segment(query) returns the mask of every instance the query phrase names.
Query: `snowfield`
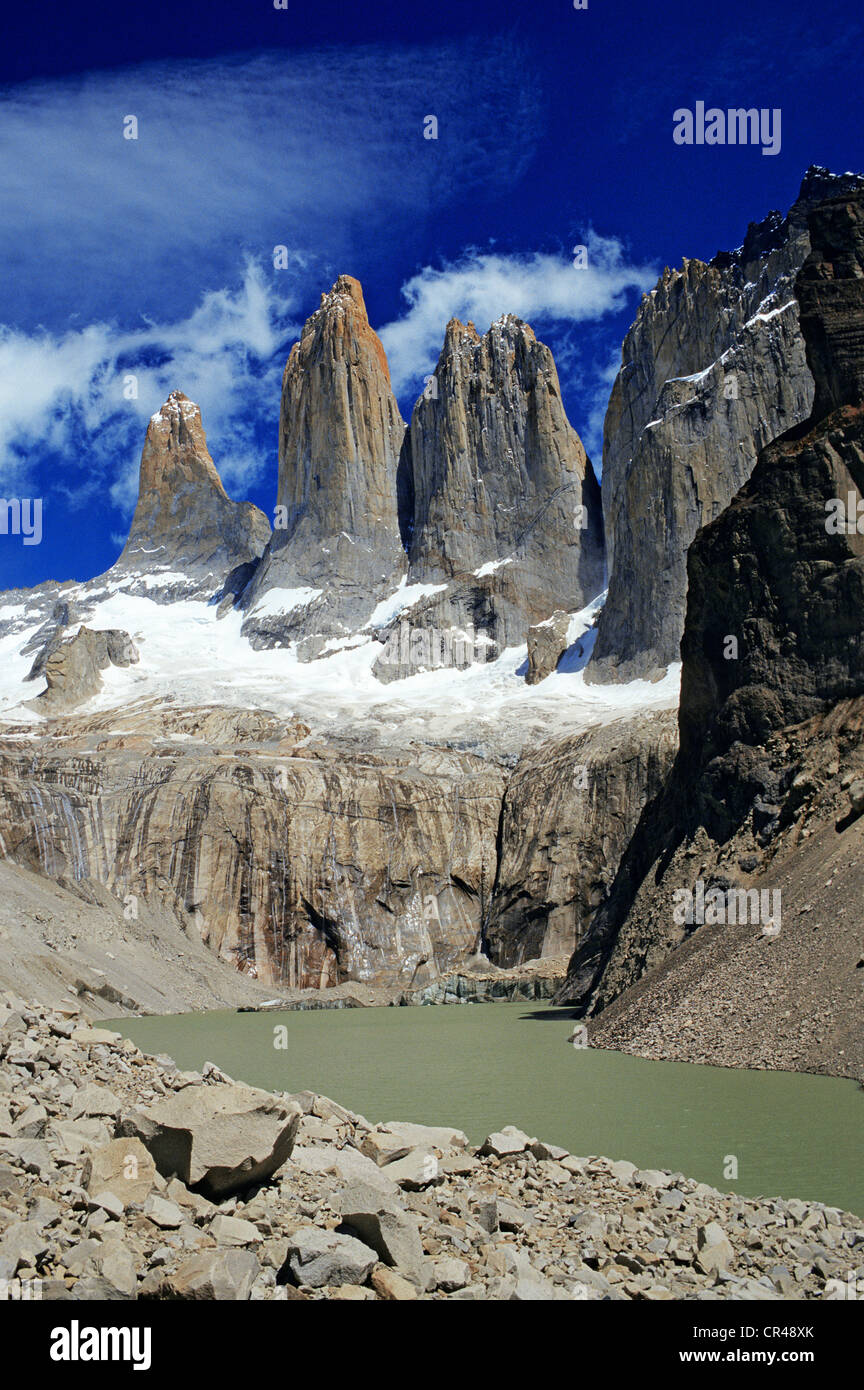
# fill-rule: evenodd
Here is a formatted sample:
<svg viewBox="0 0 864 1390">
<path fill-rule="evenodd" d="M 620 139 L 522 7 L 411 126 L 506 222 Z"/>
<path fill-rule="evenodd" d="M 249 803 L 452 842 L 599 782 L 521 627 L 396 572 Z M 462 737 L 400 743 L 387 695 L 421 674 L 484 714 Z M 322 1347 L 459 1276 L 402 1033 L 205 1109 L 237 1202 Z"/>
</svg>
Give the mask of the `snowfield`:
<svg viewBox="0 0 864 1390">
<path fill-rule="evenodd" d="M 498 735 L 518 742 L 555 733 L 577 732 L 592 725 L 678 705 L 680 666 L 671 667 L 661 682 L 634 681 L 626 685 L 587 686 L 583 674 L 596 634 L 593 624 L 606 595 L 572 616 L 568 636 L 570 644 L 557 671 L 535 687 L 524 683 L 528 647 L 509 648 L 495 660 L 459 671 L 451 669 L 421 671 L 407 679 L 384 685 L 370 670 L 382 647 L 369 630 L 399 614 L 436 586 L 403 586 L 377 608 L 366 631 L 332 642 L 332 654 L 306 664 L 298 661 L 293 647 L 256 651 L 242 634 L 243 613 L 233 610 L 217 619 L 217 605 L 186 599 L 163 605 L 145 596 L 103 589 L 86 624 L 93 629 L 119 628 L 129 632 L 139 651 L 140 663 L 126 668 L 110 667 L 102 673 L 103 691 L 76 711 L 76 715 L 122 707 L 144 699 L 161 698 L 185 705 L 219 704 L 271 710 L 278 715 L 299 717 L 314 726 L 361 734 L 374 728 L 379 738 L 389 731 L 438 742 L 459 738 L 477 744 Z M 39 724 L 43 716 L 26 705 L 45 688 L 44 680 L 24 681 L 35 654 L 20 655 L 41 624 L 37 623 L 0 639 L 0 721 Z M 0 606 L 0 623 L 20 614 Z"/>
</svg>

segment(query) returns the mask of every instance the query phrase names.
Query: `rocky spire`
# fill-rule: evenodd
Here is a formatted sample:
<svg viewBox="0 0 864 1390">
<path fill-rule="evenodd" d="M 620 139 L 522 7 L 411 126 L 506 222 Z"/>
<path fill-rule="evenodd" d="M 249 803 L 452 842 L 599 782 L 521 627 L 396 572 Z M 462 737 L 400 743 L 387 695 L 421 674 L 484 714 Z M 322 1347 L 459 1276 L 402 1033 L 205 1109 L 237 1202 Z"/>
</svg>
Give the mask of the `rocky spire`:
<svg viewBox="0 0 864 1390">
<path fill-rule="evenodd" d="M 808 357 L 817 383 L 811 419 L 764 449 L 751 478 L 720 518 L 697 535 L 688 558 L 689 593 L 684 637 L 680 723 L 683 749 L 700 750 L 703 760 L 736 744 L 761 745 L 773 730 L 798 723 L 842 699 L 864 694 L 864 636 L 861 621 L 864 569 L 863 501 L 864 493 L 864 190 L 829 199 L 810 212 L 809 227 L 812 250 L 795 282 Z M 729 636 L 736 638 L 736 660 L 725 659 Z"/>
<path fill-rule="evenodd" d="M 526 616 L 518 639 L 524 642 L 526 625 L 558 609 L 577 610 L 603 590 L 604 556 L 599 488 L 585 450 L 565 415 L 556 367 L 550 350 L 537 340 L 530 326 L 508 313 L 480 337 L 473 323 L 451 319 L 434 376 L 415 406 L 403 468 L 410 480 L 399 490 L 410 506 L 410 580 L 420 582 L 450 580 L 508 560 L 508 583 Z"/>
<path fill-rule="evenodd" d="M 292 347 L 283 377 L 279 433 L 279 473 L 274 534 L 265 562 L 248 597 L 250 635 L 260 640 L 283 640 L 298 632 L 337 633 L 366 620 L 378 599 L 396 586 L 405 566 L 396 506 L 396 468 L 405 427 L 390 385 L 389 369 L 383 347 L 369 323 L 361 286 L 356 279 L 342 274 L 307 321 L 298 342 Z M 268 623 L 255 623 L 253 611 L 266 591 L 274 589 L 321 591 L 313 607 L 274 617 L 273 604 L 268 602 Z"/>
<path fill-rule="evenodd" d="M 710 263 L 684 259 L 681 269 L 666 272 L 643 301 L 623 345 L 622 365 L 612 389 L 604 427 L 603 502 L 610 570 L 609 592 L 586 680 L 613 681 L 655 676 L 679 658 L 687 592 L 686 555 L 697 530 L 719 515 L 751 473 L 760 449 L 810 414 L 814 387 L 798 319 L 794 279 L 810 250 L 807 217 L 817 201 L 864 186 L 862 178 L 811 168 L 788 215 L 775 212 L 750 226 L 740 249 L 717 254 Z"/>
<path fill-rule="evenodd" d="M 212 575 L 214 590 L 233 569 L 259 558 L 270 536 L 269 524 L 263 513 L 251 503 L 229 500 L 209 452 L 199 407 L 179 391 L 174 391 L 149 422 L 141 461 L 138 499 L 129 535 L 117 564 L 119 568 L 145 574 L 154 570 L 175 571 L 197 581 Z"/>
</svg>

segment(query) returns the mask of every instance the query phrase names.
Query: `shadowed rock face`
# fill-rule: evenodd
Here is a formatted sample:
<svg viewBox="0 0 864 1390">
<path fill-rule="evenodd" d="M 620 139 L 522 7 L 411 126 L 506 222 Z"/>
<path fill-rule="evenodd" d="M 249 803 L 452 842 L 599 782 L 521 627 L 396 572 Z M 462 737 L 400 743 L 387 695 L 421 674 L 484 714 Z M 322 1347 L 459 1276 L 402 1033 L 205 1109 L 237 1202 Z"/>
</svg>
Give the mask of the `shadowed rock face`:
<svg viewBox="0 0 864 1390">
<path fill-rule="evenodd" d="M 698 529 L 718 516 L 750 475 L 761 447 L 808 417 L 813 397 L 794 289 L 795 276 L 810 251 L 807 212 L 831 194 L 863 185 L 858 176 L 836 176 L 811 168 L 787 217 L 772 212 L 761 224 L 751 224 L 742 247 L 734 253 L 719 253 L 709 264 L 686 259 L 680 270 L 666 271 L 643 303 L 623 346 L 622 367 L 614 384 L 604 428 L 603 504 L 610 564 L 609 592 L 586 680 L 598 682 L 653 676 L 678 659 L 687 592 L 686 554 Z"/>
<path fill-rule="evenodd" d="M 394 589 L 406 566 L 397 517 L 396 467 L 405 427 L 390 385 L 389 369 L 382 345 L 370 325 L 359 281 L 343 274 L 322 298 L 319 309 L 307 320 L 299 342 L 293 346 L 283 376 L 279 437 L 279 471 L 276 524 L 269 550 L 244 600 L 248 615 L 244 629 L 256 645 L 276 645 L 302 634 L 341 634 L 367 620 L 377 600 Z M 305 591 L 306 605 L 292 608 L 290 597 L 281 600 L 277 590 Z"/>
<path fill-rule="evenodd" d="M 646 805 L 657 796 L 671 768 L 678 745 L 674 712 L 668 711 L 629 721 L 623 719 L 569 738 L 550 739 L 523 754 L 507 783 L 502 812 L 498 874 L 484 938 L 489 955 L 497 965 L 512 966 L 539 956 L 570 955 L 589 930 L 596 911 L 607 897 L 626 848 Z"/>
<path fill-rule="evenodd" d="M 254 504 L 229 500 L 210 455 L 198 406 L 176 390 L 149 423 L 141 461 L 138 501 L 127 541 L 114 569 L 144 575 L 175 574 L 187 580 L 186 588 L 204 585 L 212 592 L 219 590 L 230 572 L 259 558 L 270 536 L 269 522 Z M 170 597 L 177 597 L 177 582 L 167 581 L 165 588 Z M 145 589 L 151 597 L 159 597 L 159 585 Z"/>
<path fill-rule="evenodd" d="M 864 197 L 864 192 L 830 199 L 809 212 L 809 234 L 813 249 L 796 281 L 817 397 L 812 417 L 763 450 L 751 477 L 721 516 L 700 531 L 690 549 L 679 727 L 681 752 L 666 786 L 646 813 L 625 855 L 613 891 L 572 960 L 562 999 L 603 1007 L 683 941 L 687 930 L 672 916 L 673 893 L 701 878 L 724 889 L 743 883 L 772 884 L 773 858 L 780 864 L 796 849 L 803 814 L 830 821 L 842 769 L 837 749 L 854 765 L 860 736 L 849 737 L 850 716 L 864 695 L 864 538 L 856 526 L 864 488 L 864 394 L 861 389 L 860 345 L 864 334 Z M 822 853 L 827 865 L 836 837 L 832 826 Z M 815 868 L 813 878 L 832 880 L 833 870 Z M 843 521 L 836 525 L 837 503 L 842 503 Z"/>
<path fill-rule="evenodd" d="M 555 363 L 548 348 L 537 341 L 529 325 L 507 314 L 480 337 L 473 325 L 451 320 L 434 376 L 416 404 L 400 462 L 399 488 L 403 531 L 410 557 L 409 583 L 447 583 L 448 591 L 426 608 L 425 619 L 442 627 L 477 622 L 497 647 L 524 642 L 527 627 L 558 609 L 574 611 L 586 605 L 604 586 L 604 550 L 598 484 L 581 443 L 565 416 Z"/>
<path fill-rule="evenodd" d="M 800 304 L 801 325 L 807 346 L 807 359 L 816 384 L 813 418 L 818 420 L 842 405 L 859 406 L 864 399 L 864 203 L 863 199 L 840 196 L 818 206 L 810 220 L 810 232 L 813 249 L 797 280 L 796 291 Z"/>
<path fill-rule="evenodd" d="M 684 638 L 681 711 L 682 749 L 706 759 L 739 743 L 756 746 L 772 732 L 818 714 L 838 701 L 864 692 L 864 536 L 858 532 L 856 503 L 864 496 L 864 193 L 831 200 L 812 211 L 809 222 L 813 251 L 797 279 L 808 358 L 817 385 L 813 414 L 808 423 L 765 449 L 750 480 L 720 519 L 697 536 L 688 561 L 690 594 Z M 738 643 L 734 659 L 723 657 L 729 636 Z M 842 522 L 837 525 L 834 499 L 843 504 Z"/>
</svg>

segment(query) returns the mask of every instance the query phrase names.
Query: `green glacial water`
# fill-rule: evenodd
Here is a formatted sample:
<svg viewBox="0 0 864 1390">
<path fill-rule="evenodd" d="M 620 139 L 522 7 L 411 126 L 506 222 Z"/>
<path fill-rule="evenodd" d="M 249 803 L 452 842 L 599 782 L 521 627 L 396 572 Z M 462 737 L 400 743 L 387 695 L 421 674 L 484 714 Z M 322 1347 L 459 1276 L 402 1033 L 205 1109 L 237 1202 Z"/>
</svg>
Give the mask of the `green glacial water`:
<svg viewBox="0 0 864 1390">
<path fill-rule="evenodd" d="M 250 1014 L 228 1012 L 121 1020 L 113 1025 L 149 1053 L 169 1053 L 183 1069 L 200 1069 L 209 1059 L 235 1078 L 272 1090 L 313 1089 L 378 1122 L 394 1119 L 457 1125 L 476 1143 L 508 1122 L 577 1154 L 626 1158 L 641 1166 L 673 1169 L 722 1189 L 746 1194 L 813 1199 L 864 1214 L 864 1095 L 853 1081 L 780 1072 L 748 1071 L 645 1060 L 609 1051 L 576 1049 L 566 1043 L 573 1023 L 562 1011 L 524 1003 L 410 1008 L 381 1008 Z M 723 1177 L 728 1155 L 737 1158 L 738 1179 Z M 287 1048 L 276 1048 L 277 1028 L 287 1029 Z"/>
</svg>

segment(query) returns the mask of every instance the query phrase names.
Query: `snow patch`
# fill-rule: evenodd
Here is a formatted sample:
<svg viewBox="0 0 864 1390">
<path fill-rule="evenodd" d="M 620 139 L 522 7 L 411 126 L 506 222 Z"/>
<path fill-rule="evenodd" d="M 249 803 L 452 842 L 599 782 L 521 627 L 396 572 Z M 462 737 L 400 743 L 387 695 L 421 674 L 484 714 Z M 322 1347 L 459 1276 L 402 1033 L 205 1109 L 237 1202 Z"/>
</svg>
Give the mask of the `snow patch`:
<svg viewBox="0 0 864 1390">
<path fill-rule="evenodd" d="M 394 618 L 404 611 L 412 607 L 423 598 L 446 589 L 447 584 L 407 584 L 407 576 L 403 576 L 396 591 L 387 598 L 378 603 L 366 625 L 367 628 L 374 629 L 387 626 Z"/>
<path fill-rule="evenodd" d="M 322 594 L 324 590 L 306 587 L 290 588 L 274 587 L 261 596 L 249 611 L 249 617 L 260 617 L 282 616 L 302 607 L 306 607 Z"/>
<path fill-rule="evenodd" d="M 473 573 L 475 577 L 481 578 L 490 575 L 506 565 L 513 563 L 512 557 L 509 557 L 485 563 Z"/>
</svg>

